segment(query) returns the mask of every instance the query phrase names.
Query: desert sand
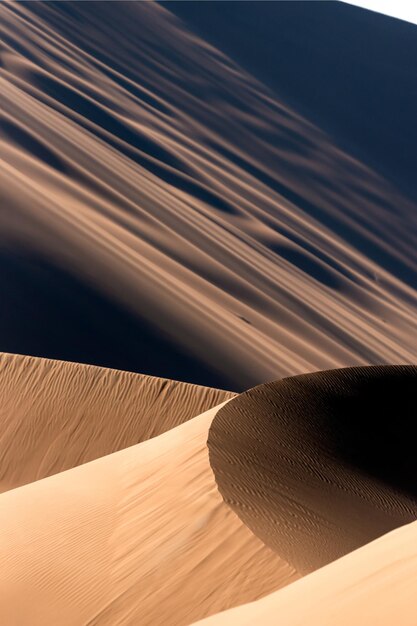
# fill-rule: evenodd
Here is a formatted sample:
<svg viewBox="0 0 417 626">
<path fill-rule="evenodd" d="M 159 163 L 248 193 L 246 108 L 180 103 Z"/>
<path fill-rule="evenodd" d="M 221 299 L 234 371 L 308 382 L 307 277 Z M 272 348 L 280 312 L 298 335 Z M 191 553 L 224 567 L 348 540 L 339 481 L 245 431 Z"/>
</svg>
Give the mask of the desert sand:
<svg viewBox="0 0 417 626">
<path fill-rule="evenodd" d="M 73 625 L 78 624 L 188 624 L 216 612 L 263 596 L 297 579 L 296 571 L 259 540 L 239 519 L 219 494 L 209 462 L 206 443 L 208 427 L 217 409 L 211 410 L 149 441 L 0 495 L 0 613 L 5 624 L 43 626 L 47 624 Z"/>
<path fill-rule="evenodd" d="M 5 318 L 0 328 L 3 351 L 64 359 L 127 369 L 239 391 L 286 375 L 359 364 L 416 362 L 416 205 L 406 187 L 375 170 L 370 155 L 353 156 L 316 123 L 312 123 L 258 76 L 203 38 L 186 23 L 158 3 L 102 2 L 99 13 L 95 2 L 48 3 L 4 3 L 0 4 L 1 76 L 0 201 L 8 209 L 0 214 L 1 282 L 14 314 Z M 374 73 L 363 63 L 360 85 L 374 79 Z M 384 49 L 384 32 L 390 33 L 389 22 L 374 45 Z M 410 95 L 416 81 L 409 79 Z M 32 315 L 27 315 L 28 293 Z M 373 39 L 370 25 L 366 41 Z"/>
<path fill-rule="evenodd" d="M 297 623 L 298 615 L 310 606 L 326 624 L 348 606 L 354 616 L 376 591 L 363 582 L 372 574 L 381 586 L 402 580 L 394 559 L 400 534 L 384 534 L 417 518 L 417 507 L 413 484 L 415 458 L 410 432 L 416 374 L 415 366 L 388 366 L 336 370 L 293 377 L 254 388 L 144 442 L 1 494 L 0 587 L 0 611 L 9 624 L 188 624 L 239 605 L 269 596 L 236 614 L 237 623 L 250 623 L 255 613 L 266 622 L 276 619 L 276 603 L 284 602 L 283 623 Z M 66 381 L 83 371 L 94 381 L 104 375 L 107 389 L 120 389 L 120 372 L 43 360 L 5 355 L 14 373 L 33 369 L 47 378 L 51 368 Z M 135 397 L 149 398 L 163 381 L 125 373 Z M 201 397 L 201 387 L 178 384 L 177 397 Z M 335 572 L 323 565 L 364 544 L 368 546 L 337 561 Z M 398 598 L 386 599 L 394 608 L 412 593 L 406 584 Z M 321 574 L 308 575 L 302 588 L 293 583 L 313 569 Z M 158 423 L 162 429 L 171 423 L 167 415 Z M 289 585 L 288 596 L 272 593 Z M 202 389 L 206 402 L 208 393 L 215 397 L 215 390 Z M 86 406 L 87 393 L 80 395 L 80 406 Z M 361 594 L 352 592 L 352 585 L 362 586 Z M 382 534 L 382 543 L 367 543 Z M 140 414 L 135 414 L 136 429 L 140 428 Z M 377 433 L 374 422 L 380 421 L 381 432 Z M 412 552 L 406 565 L 413 568 Z M 236 619 L 227 613 L 220 620 Z"/>
<path fill-rule="evenodd" d="M 227 392 L 169 380 L 85 365 L 9 354 L 0 354 L 0 490 L 4 491 L 73 467 L 149 439 L 166 431 L 233 396 Z"/>
<path fill-rule="evenodd" d="M 278 623 L 283 626 L 299 626 L 303 624 L 314 626 L 332 626 L 337 623 L 343 626 L 391 626 L 396 623 L 405 626 L 415 626 L 415 580 L 417 573 L 417 563 L 416 542 L 417 524 L 413 523 L 394 531 L 311 574 L 286 588 L 259 601 L 237 608 L 198 622 L 199 626 L 250 626 L 255 623 L 271 626 Z"/>
<path fill-rule="evenodd" d="M 417 378 L 417 368 L 412 366 L 387 366 L 341 369 L 298 376 L 259 386 L 238 396 L 218 412 L 210 429 L 208 441 L 210 460 L 220 492 L 233 509 L 258 536 L 302 573 L 310 572 L 365 544 L 390 530 L 417 519 L 417 491 L 415 479 L 417 468 L 415 444 L 415 409 Z"/>
<path fill-rule="evenodd" d="M 7 2 L 0 3 L 0 486 L 0 623 L 6 626 L 186 626 L 208 619 L 207 624 L 413 625 L 417 559 L 414 548 L 417 501 L 414 432 L 417 349 L 416 145 L 415 27 L 333 3 L 263 3 Z"/>
</svg>

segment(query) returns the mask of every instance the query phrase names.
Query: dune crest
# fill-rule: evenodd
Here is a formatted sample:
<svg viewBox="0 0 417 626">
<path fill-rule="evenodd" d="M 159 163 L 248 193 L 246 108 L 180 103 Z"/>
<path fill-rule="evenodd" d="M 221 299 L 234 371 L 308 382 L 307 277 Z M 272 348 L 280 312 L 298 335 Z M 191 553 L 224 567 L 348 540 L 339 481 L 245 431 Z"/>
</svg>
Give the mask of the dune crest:
<svg viewBox="0 0 417 626">
<path fill-rule="evenodd" d="M 397 527 L 417 519 L 417 503 L 415 437 L 415 410 L 417 375 L 417 366 L 381 366 L 350 368 L 306 374 L 259 386 L 234 398 L 216 414 L 210 429 L 208 441 L 210 460 L 220 492 L 236 513 L 260 538 L 302 573 L 310 572 L 336 559 Z"/>
<path fill-rule="evenodd" d="M 71 468 L 154 437 L 174 427 L 232 397 L 232 393 L 180 382 L 86 365 L 11 354 L 0 354 L 0 490 L 7 490 Z"/>
<path fill-rule="evenodd" d="M 353 624 L 363 626 L 391 626 L 395 624 L 415 626 L 415 580 L 417 576 L 417 523 L 413 523 L 392 532 L 311 574 L 289 586 L 259 601 L 239 607 L 198 622 L 198 626 L 251 626 L 256 623 L 265 626 L 298 626 L 305 623 L 314 626 L 349 626 Z"/>
<path fill-rule="evenodd" d="M 208 429 L 217 407 L 156 438 L 73 469 L 2 494 L 0 498 L 0 588 L 0 614 L 6 624 L 101 624 L 184 625 L 235 605 L 258 598 L 298 578 L 294 569 L 268 548 L 249 530 L 223 501 L 217 489 L 209 462 L 206 442 Z"/>
<path fill-rule="evenodd" d="M 401 626 L 411 626 L 413 579 L 416 569 L 415 524 L 387 533 L 417 519 L 417 465 L 414 436 L 417 372 L 417 353 L 417 208 L 415 175 L 416 29 L 333 3 L 257 3 L 75 2 L 12 2 L 0 2 L 0 294 L 0 471 L 0 622 L 6 626 L 186 626 L 208 617 L 208 623 L 346 625 L 355 622 L 393 624 L 401 603 L 408 612 Z"/>
</svg>

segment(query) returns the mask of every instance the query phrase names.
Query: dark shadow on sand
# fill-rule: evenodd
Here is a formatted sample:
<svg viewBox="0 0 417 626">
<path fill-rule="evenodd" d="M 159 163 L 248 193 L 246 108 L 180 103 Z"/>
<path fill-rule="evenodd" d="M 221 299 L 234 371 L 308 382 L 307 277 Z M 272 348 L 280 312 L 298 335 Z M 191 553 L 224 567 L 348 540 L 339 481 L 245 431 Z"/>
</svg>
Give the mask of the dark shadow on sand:
<svg viewBox="0 0 417 626">
<path fill-rule="evenodd" d="M 247 525 L 267 544 L 277 551 L 301 572 L 309 572 L 402 525 L 417 519 L 417 464 L 416 443 L 417 421 L 417 366 L 376 366 L 351 368 L 306 374 L 259 386 L 235 398 L 218 412 L 210 429 L 208 441 L 210 459 L 219 489 L 224 498 Z"/>
<path fill-rule="evenodd" d="M 230 388 L 234 385 L 221 374 L 211 370 L 191 355 L 179 349 L 158 330 L 152 327 L 148 322 L 129 312 L 91 286 L 55 265 L 45 257 L 36 254 L 2 249 L 0 253 L 0 351 L 93 364 L 222 388 Z"/>
</svg>

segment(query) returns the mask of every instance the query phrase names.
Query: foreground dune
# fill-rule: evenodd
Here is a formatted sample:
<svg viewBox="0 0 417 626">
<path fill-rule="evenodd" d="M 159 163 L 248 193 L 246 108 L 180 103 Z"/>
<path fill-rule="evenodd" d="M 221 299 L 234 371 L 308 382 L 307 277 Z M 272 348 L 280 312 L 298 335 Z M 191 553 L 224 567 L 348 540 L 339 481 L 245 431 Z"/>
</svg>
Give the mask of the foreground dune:
<svg viewBox="0 0 417 626">
<path fill-rule="evenodd" d="M 2 491 L 57 473 L 159 435 L 233 396 L 227 392 L 169 380 L 91 366 L 9 354 L 0 354 L 0 487 Z"/>
<path fill-rule="evenodd" d="M 218 412 L 210 429 L 208 444 L 211 462 L 219 489 L 225 499 L 241 518 L 265 543 L 273 548 L 299 571 L 304 573 L 314 570 L 389 531 L 417 519 L 417 506 L 415 430 L 415 405 L 417 378 L 417 366 L 386 366 L 342 369 L 299 376 L 259 386 L 235 398 Z"/>
<path fill-rule="evenodd" d="M 46 625 L 102 624 L 183 625 L 244 602 L 254 600 L 297 579 L 296 571 L 261 542 L 238 518 L 218 493 L 208 458 L 206 442 L 209 425 L 217 409 L 211 410 L 156 438 L 73 469 L 2 494 L 0 498 L 0 612 L 3 624 L 42 626 Z"/>
<path fill-rule="evenodd" d="M 364 150 L 359 160 L 340 148 L 331 135 L 308 120 L 310 96 L 303 102 L 306 118 L 261 81 L 258 72 L 248 73 L 218 47 L 208 44 L 198 33 L 156 2 L 100 2 L 42 2 L 0 4 L 1 73 L 0 174 L 0 286 L 6 298 L 0 326 L 1 349 L 133 369 L 239 391 L 277 377 L 333 367 L 369 363 L 400 363 L 417 361 L 416 230 L 416 203 L 399 182 L 372 170 L 373 160 Z M 264 43 L 251 26 L 246 31 L 236 3 L 207 3 L 203 11 L 232 11 L 221 27 L 239 30 L 236 36 L 248 53 Z M 372 21 L 362 19 L 358 8 L 353 19 L 362 23 L 362 40 L 376 45 Z M 268 3 L 273 39 L 279 38 L 279 5 L 295 3 Z M 360 62 L 354 73 L 360 86 L 375 80 L 373 69 Z M 390 23 L 378 31 L 382 50 L 392 49 Z M 356 116 L 364 123 L 363 108 L 350 91 L 349 73 L 343 74 Z M 413 72 L 401 74 L 407 102 L 415 83 Z M 322 65 L 331 54 L 318 38 L 314 43 Z M 351 58 L 352 39 L 340 37 L 344 58 Z M 381 139 L 388 134 L 386 126 L 378 126 L 372 132 Z M 321 2 L 320 13 L 344 12 Z M 408 133 L 398 133 L 402 148 Z M 294 45 L 305 46 L 301 35 Z M 302 84 L 306 77 L 293 75 Z"/>
<path fill-rule="evenodd" d="M 259 601 L 236 608 L 199 622 L 199 626 L 251 626 L 256 623 L 265 626 L 299 626 L 307 624 L 311 626 L 390 626 L 397 624 L 404 626 L 414 626 L 416 622 L 415 609 L 415 582 L 417 575 L 417 522 L 390 533 L 281 590 Z"/>
</svg>

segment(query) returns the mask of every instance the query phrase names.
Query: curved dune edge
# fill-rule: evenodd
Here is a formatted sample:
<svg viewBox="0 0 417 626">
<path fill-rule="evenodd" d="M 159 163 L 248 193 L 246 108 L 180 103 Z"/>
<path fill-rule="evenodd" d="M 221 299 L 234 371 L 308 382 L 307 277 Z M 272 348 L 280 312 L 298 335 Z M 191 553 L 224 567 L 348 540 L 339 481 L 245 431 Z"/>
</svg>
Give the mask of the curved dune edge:
<svg viewBox="0 0 417 626">
<path fill-rule="evenodd" d="M 289 626 L 308 624 L 312 626 L 349 626 L 353 624 L 387 626 L 398 624 L 402 626 L 415 626 L 415 582 L 417 575 L 417 524 L 413 523 L 392 532 L 311 574 L 289 586 L 259 601 L 232 609 L 223 613 L 198 622 L 198 626 L 251 626 L 255 624 Z"/>
<path fill-rule="evenodd" d="M 218 487 L 224 499 L 252 531 L 302 573 L 310 572 L 388 532 L 417 518 L 417 491 L 415 481 L 417 468 L 414 433 L 417 366 L 385 366 L 342 369 L 303 375 L 260 386 L 238 396 L 218 411 L 209 430 L 208 444 L 210 459 Z"/>
<path fill-rule="evenodd" d="M 101 457 L 156 436 L 232 397 L 232 393 L 180 382 L 93 366 L 11 354 L 0 354 L 0 490 L 4 491 Z"/>
<path fill-rule="evenodd" d="M 43 625 L 105 624 L 184 625 L 230 607 L 259 598 L 297 579 L 297 573 L 253 534 L 224 502 L 217 489 L 209 461 L 206 443 L 209 426 L 217 410 L 215 408 L 156 438 L 73 469 L 0 495 L 0 612 L 4 623 Z"/>
</svg>

